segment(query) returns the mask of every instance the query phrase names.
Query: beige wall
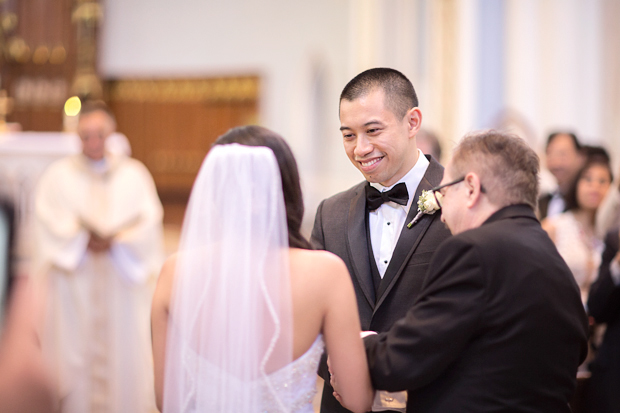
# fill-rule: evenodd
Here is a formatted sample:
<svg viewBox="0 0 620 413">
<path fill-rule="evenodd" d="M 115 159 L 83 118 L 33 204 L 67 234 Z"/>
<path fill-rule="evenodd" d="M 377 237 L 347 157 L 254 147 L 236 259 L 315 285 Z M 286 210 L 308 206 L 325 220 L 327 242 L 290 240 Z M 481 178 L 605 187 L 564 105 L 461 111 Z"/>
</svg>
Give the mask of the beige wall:
<svg viewBox="0 0 620 413">
<path fill-rule="evenodd" d="M 490 1 L 502 2 L 501 27 L 504 43 L 497 61 L 503 83 L 501 105 L 496 112 L 508 111 L 503 124 L 512 125 L 513 130 L 526 135 L 539 150 L 549 129 L 560 127 L 572 128 L 590 144 L 604 143 L 615 152 L 618 145 L 620 103 L 618 6 L 615 0 L 370 0 L 315 0 L 311 2 L 280 0 L 232 0 L 222 1 L 182 0 L 175 2 L 160 0 L 108 0 L 102 38 L 101 71 L 108 77 L 146 76 L 183 77 L 234 74 L 256 74 L 261 76 L 260 122 L 284 135 L 291 144 L 300 164 L 307 205 L 307 221 L 311 222 L 315 207 L 321 199 L 358 181 L 361 177 L 344 156 L 338 129 L 338 96 L 345 83 L 360 71 L 373 66 L 391 66 L 403 71 L 413 82 L 418 92 L 425 125 L 439 133 L 447 150 L 466 132 L 472 129 L 499 125 L 479 124 L 481 84 L 480 74 L 481 34 L 489 30 L 481 18 Z"/>
</svg>

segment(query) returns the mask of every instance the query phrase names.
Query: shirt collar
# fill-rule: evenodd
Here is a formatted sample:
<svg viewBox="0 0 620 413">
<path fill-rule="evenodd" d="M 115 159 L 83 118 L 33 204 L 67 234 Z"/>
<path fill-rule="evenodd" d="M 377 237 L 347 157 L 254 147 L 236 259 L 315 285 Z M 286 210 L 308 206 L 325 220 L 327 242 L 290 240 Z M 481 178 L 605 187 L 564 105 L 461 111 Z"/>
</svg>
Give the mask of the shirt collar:
<svg viewBox="0 0 620 413">
<path fill-rule="evenodd" d="M 399 183 L 404 182 L 406 185 L 409 196 L 408 202 L 406 206 L 406 211 L 408 211 L 413 201 L 415 194 L 420 183 L 423 178 L 430 163 L 424 154 L 418 149 L 418 159 L 416 163 L 409 172 L 398 181 L 391 186 L 387 187 L 384 186 L 379 183 L 370 183 L 371 186 L 382 192 L 388 191 L 389 190 Z"/>
</svg>

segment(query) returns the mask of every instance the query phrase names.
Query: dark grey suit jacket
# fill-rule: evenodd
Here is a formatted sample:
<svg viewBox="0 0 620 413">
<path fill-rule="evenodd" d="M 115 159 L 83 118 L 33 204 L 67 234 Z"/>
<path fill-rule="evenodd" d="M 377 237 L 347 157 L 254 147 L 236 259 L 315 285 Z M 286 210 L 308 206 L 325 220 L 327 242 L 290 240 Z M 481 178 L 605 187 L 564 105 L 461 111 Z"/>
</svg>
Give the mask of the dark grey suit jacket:
<svg viewBox="0 0 620 413">
<path fill-rule="evenodd" d="M 408 390 L 407 412 L 427 413 L 464 412 L 570 412 L 568 401 L 575 387 L 577 367 L 585 357 L 587 350 L 588 321 L 580 298 L 579 290 L 571 272 L 536 218 L 533 209 L 526 205 L 513 205 L 495 212 L 482 226 L 456 235 L 445 241 L 435 253 L 420 295 L 405 317 L 397 322 L 388 333 L 367 337 L 365 341 L 372 380 L 376 388 L 392 391 Z"/>
<path fill-rule="evenodd" d="M 603 341 L 594 360 L 589 367 L 592 374 L 588 389 L 588 411 L 598 413 L 608 413 L 620 411 L 620 287 L 614 283 L 611 274 L 610 266 L 620 247 L 619 238 L 619 232 L 617 228 L 607 233 L 605 241 L 605 245 L 598 277 L 591 287 L 588 302 L 588 306 L 590 313 L 598 323 L 607 323 L 607 327 Z"/>
<path fill-rule="evenodd" d="M 376 295 L 371 272 L 371 257 L 368 245 L 365 190 L 366 181 L 323 201 L 318 207 L 311 239 L 313 246 L 336 254 L 345 262 L 352 279 L 356 295 L 362 329 L 380 332 L 387 331 L 395 321 L 403 317 L 420 292 L 431 257 L 439 244 L 451 235 L 440 219 L 440 212 L 430 215 L 424 215 L 412 228 L 406 228 L 406 224 L 412 220 L 417 212 L 417 201 L 423 190 L 428 190 L 438 185 L 443 177 L 443 167 L 433 159 L 427 156 L 431 160 L 427 170 L 414 195 L 414 200 L 380 287 Z M 324 388 L 321 408 L 322 412 L 347 412 L 332 395 L 333 390 L 329 383 L 329 375 L 323 362 L 318 372 L 326 381 Z"/>
</svg>

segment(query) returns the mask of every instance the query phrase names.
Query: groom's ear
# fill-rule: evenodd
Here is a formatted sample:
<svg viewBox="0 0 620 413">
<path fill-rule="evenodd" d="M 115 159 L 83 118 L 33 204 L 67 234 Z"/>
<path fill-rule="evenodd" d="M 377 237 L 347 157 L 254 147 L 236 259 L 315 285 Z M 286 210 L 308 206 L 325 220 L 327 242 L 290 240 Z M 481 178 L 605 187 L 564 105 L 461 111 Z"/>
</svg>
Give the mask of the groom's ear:
<svg viewBox="0 0 620 413">
<path fill-rule="evenodd" d="M 418 107 L 414 107 L 407 112 L 405 116 L 408 126 L 408 132 L 409 138 L 415 138 L 421 127 L 422 117 L 422 113 Z"/>
</svg>

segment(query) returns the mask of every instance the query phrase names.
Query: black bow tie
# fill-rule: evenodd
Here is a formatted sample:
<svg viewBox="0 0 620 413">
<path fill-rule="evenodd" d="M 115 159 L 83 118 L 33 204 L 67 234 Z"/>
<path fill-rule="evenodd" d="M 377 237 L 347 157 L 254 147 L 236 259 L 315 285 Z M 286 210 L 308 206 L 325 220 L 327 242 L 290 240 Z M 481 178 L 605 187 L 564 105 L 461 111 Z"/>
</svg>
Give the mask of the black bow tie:
<svg viewBox="0 0 620 413">
<path fill-rule="evenodd" d="M 406 185 L 403 181 L 393 187 L 391 190 L 385 192 L 381 192 L 370 185 L 365 186 L 366 194 L 367 206 L 370 211 L 376 210 L 378 208 L 385 202 L 391 201 L 401 205 L 407 205 L 409 197 Z"/>
</svg>

